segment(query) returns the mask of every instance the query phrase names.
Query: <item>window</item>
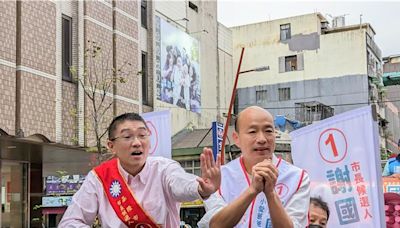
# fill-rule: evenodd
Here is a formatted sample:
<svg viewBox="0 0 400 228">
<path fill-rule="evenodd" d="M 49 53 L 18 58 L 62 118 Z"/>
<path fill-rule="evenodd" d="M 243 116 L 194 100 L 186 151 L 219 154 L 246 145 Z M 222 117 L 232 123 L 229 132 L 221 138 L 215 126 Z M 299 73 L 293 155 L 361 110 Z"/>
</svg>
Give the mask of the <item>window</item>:
<svg viewBox="0 0 400 228">
<path fill-rule="evenodd" d="M 278 89 L 279 97 L 279 101 L 291 100 L 290 99 L 290 88 L 280 88 Z"/>
<path fill-rule="evenodd" d="M 256 91 L 256 103 L 263 103 L 267 101 L 267 90 L 259 90 L 261 91 Z"/>
<path fill-rule="evenodd" d="M 297 69 L 297 57 L 296 55 L 294 56 L 286 56 L 285 59 L 285 72 L 294 71 L 298 70 Z"/>
<path fill-rule="evenodd" d="M 198 12 L 198 8 L 193 2 L 189 1 L 189 7 L 196 12 Z"/>
<path fill-rule="evenodd" d="M 71 22 L 71 18 L 64 15 L 62 17 L 62 76 L 63 80 L 70 81 L 72 81 L 72 76 L 70 70 L 70 69 L 72 62 L 72 38 L 71 34 L 72 30 Z"/>
<path fill-rule="evenodd" d="M 142 102 L 144 105 L 148 105 L 149 104 L 148 91 L 148 83 L 147 66 L 147 54 L 146 52 L 142 52 L 141 58 L 142 68 Z"/>
<path fill-rule="evenodd" d="M 141 0 L 141 23 L 142 27 L 147 28 L 147 1 L 145 0 Z"/>
<path fill-rule="evenodd" d="M 290 24 L 282 24 L 284 25 L 280 25 L 280 40 L 283 41 L 287 40 L 291 38 L 291 31 Z"/>
<path fill-rule="evenodd" d="M 200 161 L 201 160 L 187 160 L 185 161 L 179 161 L 179 162 L 186 172 L 194 174 L 198 176 L 201 176 Z"/>
<path fill-rule="evenodd" d="M 236 114 L 236 116 L 239 112 L 239 97 L 237 92 L 236 91 L 235 98 L 233 108 L 233 114 Z"/>
<path fill-rule="evenodd" d="M 303 53 L 298 53 L 300 54 L 289 56 L 283 56 L 279 57 L 279 73 L 282 73 L 294 71 L 300 71 L 304 70 L 304 60 Z"/>
<path fill-rule="evenodd" d="M 315 121 L 319 121 L 330 117 L 334 115 L 334 110 L 332 107 L 328 106 L 316 101 L 309 101 L 311 102 L 307 102 L 295 103 L 295 114 L 296 120 L 303 122 L 307 123 L 305 124 L 311 123 Z"/>
</svg>

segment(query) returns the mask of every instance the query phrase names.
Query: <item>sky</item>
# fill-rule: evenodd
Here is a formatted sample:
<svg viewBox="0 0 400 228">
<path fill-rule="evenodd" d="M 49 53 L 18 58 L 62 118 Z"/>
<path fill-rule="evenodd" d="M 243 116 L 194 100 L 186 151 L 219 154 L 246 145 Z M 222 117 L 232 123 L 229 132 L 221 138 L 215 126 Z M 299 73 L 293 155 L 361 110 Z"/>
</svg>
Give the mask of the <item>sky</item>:
<svg viewBox="0 0 400 228">
<path fill-rule="evenodd" d="M 332 25 L 330 16 L 336 16 L 345 15 L 346 25 L 360 24 L 360 14 L 362 14 L 361 19 L 363 23 L 370 23 L 376 32 L 375 41 L 382 51 L 382 57 L 400 54 L 400 1 L 306 1 L 283 1 L 261 0 L 218 0 L 218 21 L 224 25 L 229 27 L 288 17 L 316 12 L 320 12 L 330 22 L 330 26 Z"/>
</svg>

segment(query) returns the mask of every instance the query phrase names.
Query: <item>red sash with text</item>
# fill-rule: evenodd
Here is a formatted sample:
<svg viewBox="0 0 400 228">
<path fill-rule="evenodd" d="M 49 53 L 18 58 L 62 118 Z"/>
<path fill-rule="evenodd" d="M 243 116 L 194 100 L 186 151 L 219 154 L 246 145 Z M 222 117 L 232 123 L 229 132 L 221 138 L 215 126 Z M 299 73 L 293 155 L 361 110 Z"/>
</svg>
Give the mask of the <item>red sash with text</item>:
<svg viewBox="0 0 400 228">
<path fill-rule="evenodd" d="M 130 228 L 155 228 L 159 227 L 153 220 L 144 210 L 136 200 L 133 195 L 133 193 L 120 173 L 118 169 L 118 158 L 111 159 L 113 160 L 105 162 L 94 169 L 94 170 L 98 177 L 101 181 L 105 192 L 109 201 L 118 217 Z"/>
</svg>

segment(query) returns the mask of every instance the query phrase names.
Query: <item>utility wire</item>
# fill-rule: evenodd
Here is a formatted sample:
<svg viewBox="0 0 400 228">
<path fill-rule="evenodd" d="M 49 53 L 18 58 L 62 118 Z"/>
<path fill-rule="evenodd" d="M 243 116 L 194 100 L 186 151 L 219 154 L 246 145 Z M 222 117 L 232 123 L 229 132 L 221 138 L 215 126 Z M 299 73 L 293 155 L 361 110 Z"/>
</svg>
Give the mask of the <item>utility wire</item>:
<svg viewBox="0 0 400 228">
<path fill-rule="evenodd" d="M 326 106 L 332 107 L 345 106 L 357 105 L 370 104 L 379 104 L 391 102 L 400 102 L 400 99 L 396 100 L 389 100 L 385 101 L 365 102 L 351 103 L 339 104 L 335 104 L 329 105 L 321 103 L 322 104 Z M 304 108 L 302 107 L 291 106 L 277 107 L 272 107 L 262 106 L 263 108 L 268 109 L 291 109 Z M 174 109 L 183 109 L 183 108 L 175 106 L 168 107 L 166 106 L 158 106 L 159 108 Z M 206 110 L 217 110 L 217 108 L 206 107 L 202 107 L 199 109 Z M 223 111 L 227 111 L 227 110 L 219 108 Z M 306 103 L 305 101 L 304 103 Z"/>
</svg>

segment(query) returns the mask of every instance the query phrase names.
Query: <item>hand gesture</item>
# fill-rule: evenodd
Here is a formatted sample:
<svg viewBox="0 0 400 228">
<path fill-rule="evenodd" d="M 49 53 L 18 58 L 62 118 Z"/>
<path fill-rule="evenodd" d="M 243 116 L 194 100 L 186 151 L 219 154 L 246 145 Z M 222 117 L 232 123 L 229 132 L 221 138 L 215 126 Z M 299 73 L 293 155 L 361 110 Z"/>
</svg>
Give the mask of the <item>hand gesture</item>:
<svg viewBox="0 0 400 228">
<path fill-rule="evenodd" d="M 259 163 L 254 166 L 254 171 L 264 178 L 264 188 L 263 190 L 266 195 L 270 195 L 270 194 L 274 193 L 274 190 L 278 176 L 278 171 L 270 159 L 265 159 L 265 160 Z"/>
<path fill-rule="evenodd" d="M 202 153 L 200 157 L 201 175 L 202 176 L 196 179 L 199 183 L 199 194 L 203 197 L 201 198 L 206 198 L 208 197 L 217 190 L 219 189 L 221 182 L 221 171 L 220 173 L 221 159 L 220 154 L 218 154 L 216 163 L 214 160 L 212 150 L 209 148 L 204 148 Z"/>
<path fill-rule="evenodd" d="M 252 171 L 252 180 L 249 188 L 254 192 L 257 194 L 263 191 L 264 187 L 264 180 L 262 176 L 256 171 L 255 166 L 253 166 Z"/>
</svg>

